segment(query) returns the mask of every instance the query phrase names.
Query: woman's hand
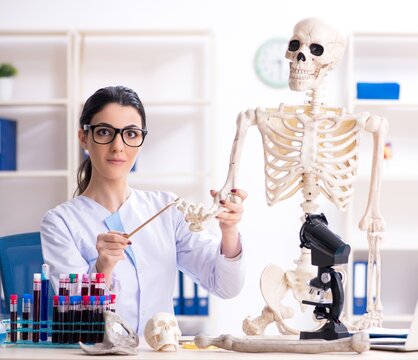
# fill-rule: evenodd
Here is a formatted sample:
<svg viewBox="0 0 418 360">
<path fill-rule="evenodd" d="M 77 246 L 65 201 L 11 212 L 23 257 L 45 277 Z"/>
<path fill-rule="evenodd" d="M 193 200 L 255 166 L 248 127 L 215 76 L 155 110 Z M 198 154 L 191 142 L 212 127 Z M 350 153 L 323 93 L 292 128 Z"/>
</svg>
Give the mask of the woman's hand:
<svg viewBox="0 0 418 360">
<path fill-rule="evenodd" d="M 236 257 L 241 251 L 241 246 L 237 224 L 241 221 L 243 212 L 243 201 L 247 198 L 247 194 L 244 190 L 238 189 L 231 189 L 231 195 L 237 196 L 240 200 L 237 204 L 228 200 L 220 200 L 220 205 L 226 209 L 226 210 L 220 213 L 217 217 L 222 234 L 222 246 L 221 253 L 225 255 L 228 258 Z M 218 193 L 214 190 L 211 190 L 211 196 L 215 197 Z"/>
<path fill-rule="evenodd" d="M 111 279 L 113 270 L 117 262 L 125 259 L 125 255 L 124 251 L 131 242 L 128 238 L 125 237 L 123 233 L 113 231 L 106 233 L 102 233 L 97 236 L 96 248 L 98 252 L 98 258 L 96 262 L 96 270 L 101 273 L 105 273 L 106 284 L 109 289 L 111 286 Z"/>
</svg>

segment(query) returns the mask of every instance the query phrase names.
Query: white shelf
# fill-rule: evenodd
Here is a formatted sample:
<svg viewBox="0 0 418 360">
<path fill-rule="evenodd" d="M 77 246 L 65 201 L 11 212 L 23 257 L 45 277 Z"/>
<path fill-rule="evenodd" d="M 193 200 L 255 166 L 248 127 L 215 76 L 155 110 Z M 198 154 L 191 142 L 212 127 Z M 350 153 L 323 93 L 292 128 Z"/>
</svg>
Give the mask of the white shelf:
<svg viewBox="0 0 418 360">
<path fill-rule="evenodd" d="M 132 172 L 129 176 L 130 181 L 131 180 L 140 180 L 143 178 L 158 178 L 162 177 L 169 178 L 174 178 L 193 177 L 197 177 L 199 178 L 211 176 L 212 175 L 208 172 L 142 172 L 138 173 Z"/>
<path fill-rule="evenodd" d="M 396 242 L 395 240 L 383 242 L 380 247 L 381 252 L 393 252 L 416 251 L 418 252 L 418 237 L 414 240 L 404 241 L 404 240 Z M 358 241 L 349 243 L 352 249 L 352 254 L 355 252 L 361 252 L 368 251 L 368 246 L 367 241 L 362 242 Z M 418 260 L 418 253 L 417 257 Z"/>
<path fill-rule="evenodd" d="M 149 106 L 155 107 L 160 106 L 164 107 L 177 106 L 210 106 L 211 102 L 208 100 L 201 99 L 197 99 L 195 100 L 184 100 L 162 101 L 158 101 L 154 100 L 148 101 L 144 101 L 144 106 L 147 107 L 151 107 Z"/>
<path fill-rule="evenodd" d="M 50 178 L 48 177 L 55 178 L 64 178 L 68 176 L 69 174 L 70 173 L 66 170 L 47 170 L 43 171 L 37 170 L 39 171 L 0 171 L 0 178 Z"/>
<path fill-rule="evenodd" d="M 387 322 L 403 322 L 408 323 L 406 322 L 411 322 L 413 317 L 413 314 L 400 314 L 398 315 L 388 315 L 384 317 L 384 321 Z M 355 321 L 359 320 L 362 317 L 359 315 L 353 315 L 352 318 Z"/>
<path fill-rule="evenodd" d="M 402 171 L 390 171 L 384 170 L 383 176 L 382 178 L 382 182 L 418 182 L 418 171 L 415 170 L 417 169 L 413 169 L 413 172 L 408 172 L 404 170 Z M 370 181 L 370 174 L 359 174 L 356 179 L 356 183 L 359 182 L 365 182 L 369 183 Z"/>
<path fill-rule="evenodd" d="M 69 103 L 67 99 L 61 98 L 56 99 L 36 100 L 16 100 L 4 101 L 0 101 L 0 107 L 21 107 L 42 106 L 67 106 Z"/>
<path fill-rule="evenodd" d="M 380 245 L 382 264 L 382 296 L 384 323 L 405 323 L 410 321 L 418 293 L 417 283 L 413 281 L 398 281 L 402 279 L 409 279 L 418 269 L 414 260 L 418 258 L 418 224 L 414 219 L 412 202 L 418 195 L 418 171 L 417 167 L 418 143 L 413 137 L 418 129 L 418 103 L 416 99 L 416 87 L 418 68 L 416 60 L 418 53 L 418 34 L 386 33 L 355 33 L 350 36 L 349 42 L 347 68 L 347 95 L 348 113 L 366 112 L 384 117 L 388 120 L 389 128 L 385 141 L 390 142 L 392 146 L 392 160 L 384 163 L 380 209 L 386 223 L 387 230 Z M 344 239 L 351 240 L 352 251 L 347 271 L 352 274 L 352 263 L 356 260 L 367 260 L 368 245 L 366 232 L 361 232 L 357 225 L 366 207 L 369 190 L 372 164 L 372 134 L 364 133 L 361 140 L 359 157 L 360 161 L 353 199 L 346 220 Z M 400 100 L 391 100 L 356 99 L 356 86 L 357 82 L 396 82 L 400 84 Z M 360 318 L 349 313 L 352 309 L 353 291 L 352 286 L 348 286 L 346 292 L 346 304 L 347 314 L 351 321 Z"/>
<path fill-rule="evenodd" d="M 184 107 L 193 106 L 211 106 L 211 101 L 203 99 L 198 99 L 184 100 L 178 99 L 180 100 L 160 101 L 156 100 L 152 100 L 144 101 L 143 104 L 145 108 L 152 107 L 179 107 L 186 106 Z M 84 107 L 84 102 L 80 102 L 80 107 Z"/>
<path fill-rule="evenodd" d="M 357 111 L 357 108 L 361 108 L 364 107 L 370 109 L 370 111 L 381 108 L 385 109 L 388 108 L 395 110 L 418 110 L 418 103 L 410 102 L 403 102 L 399 100 L 378 100 L 360 99 L 356 99 L 352 101 L 353 108 L 354 106 L 354 111 Z"/>
</svg>

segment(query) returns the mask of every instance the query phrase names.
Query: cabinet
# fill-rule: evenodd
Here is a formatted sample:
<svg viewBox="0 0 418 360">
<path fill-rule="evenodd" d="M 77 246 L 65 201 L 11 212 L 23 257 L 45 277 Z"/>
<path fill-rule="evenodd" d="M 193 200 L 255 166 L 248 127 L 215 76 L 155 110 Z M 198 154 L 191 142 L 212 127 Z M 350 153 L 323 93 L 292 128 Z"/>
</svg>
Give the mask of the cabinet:
<svg viewBox="0 0 418 360">
<path fill-rule="evenodd" d="M 382 184 L 381 209 L 387 224 L 386 238 L 381 245 L 382 269 L 382 298 L 385 327 L 408 327 L 418 298 L 418 284 L 415 279 L 418 269 L 418 226 L 415 213 L 415 201 L 418 197 L 418 169 L 416 165 L 418 157 L 418 144 L 414 137 L 418 130 L 418 102 L 416 96 L 416 84 L 418 80 L 418 34 L 374 33 L 354 33 L 349 37 L 347 78 L 348 94 L 347 106 L 350 113 L 366 112 L 388 118 L 389 128 L 386 141 L 391 144 L 392 160 L 385 160 Z M 345 235 L 352 248 L 351 262 L 348 267 L 349 279 L 346 296 L 347 313 L 353 320 L 353 277 L 352 262 L 362 260 L 367 261 L 368 251 L 366 234 L 358 230 L 358 223 L 365 210 L 367 202 L 370 181 L 372 138 L 370 134 L 365 134 L 362 139 L 358 177 L 355 184 L 355 190 L 352 204 L 348 214 Z M 356 82 L 396 82 L 400 84 L 400 100 L 360 100 L 356 98 Z"/>
<path fill-rule="evenodd" d="M 68 198 L 73 193 L 71 169 L 71 132 L 72 114 L 71 110 L 72 64 L 71 60 L 72 42 L 71 34 L 66 32 L 40 31 L 13 32 L 1 31 L 0 36 L 0 61 L 13 63 L 20 72 L 15 79 L 12 100 L 0 102 L 0 117 L 17 120 L 17 171 L 0 171 L 0 236 L 15 233 L 38 230 L 40 220 L 45 211 Z"/>
<path fill-rule="evenodd" d="M 76 183 L 76 172 L 82 156 L 77 138 L 78 120 L 83 103 L 93 92 L 102 87 L 112 85 L 122 85 L 130 87 L 137 91 L 145 106 L 149 132 L 135 171 L 130 176 L 131 185 L 144 189 L 172 191 L 190 201 L 210 203 L 208 191 L 213 183 L 214 168 L 210 150 L 214 132 L 211 121 L 212 105 L 212 35 L 205 30 L 145 31 L 85 31 L 63 32 L 30 30 L 23 32 L 0 32 L 1 62 L 12 62 L 20 71 L 16 78 L 13 100 L 0 102 L 0 117 L 10 118 L 18 120 L 17 171 L 0 171 L 1 220 L 0 235 L 38 230 L 41 217 L 46 210 L 72 197 Z"/>
</svg>

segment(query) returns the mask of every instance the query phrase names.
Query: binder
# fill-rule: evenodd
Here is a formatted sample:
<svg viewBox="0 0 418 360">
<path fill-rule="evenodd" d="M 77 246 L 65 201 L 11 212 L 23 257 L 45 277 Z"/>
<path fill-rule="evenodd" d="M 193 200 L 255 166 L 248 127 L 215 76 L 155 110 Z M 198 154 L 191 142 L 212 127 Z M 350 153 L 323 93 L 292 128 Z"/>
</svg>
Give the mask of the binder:
<svg viewBox="0 0 418 360">
<path fill-rule="evenodd" d="M 181 310 L 181 305 L 180 286 L 180 278 L 182 275 L 182 274 L 179 270 L 176 277 L 174 292 L 173 297 L 173 303 L 174 313 L 175 315 L 179 315 L 182 313 Z"/>
<path fill-rule="evenodd" d="M 196 314 L 195 303 L 195 285 L 193 281 L 187 276 L 183 274 L 183 314 L 186 315 L 194 315 Z"/>
<path fill-rule="evenodd" d="M 353 264 L 353 315 L 362 315 L 366 312 L 367 302 L 367 273 L 368 261 L 354 261 Z"/>
<path fill-rule="evenodd" d="M 205 316 L 209 315 L 209 295 L 207 290 L 200 286 L 196 285 L 195 286 L 195 292 L 196 314 L 201 316 Z"/>
<path fill-rule="evenodd" d="M 0 170 L 12 170 L 12 171 L 17 169 L 17 123 L 15 120 L 3 118 L 0 118 Z"/>
</svg>

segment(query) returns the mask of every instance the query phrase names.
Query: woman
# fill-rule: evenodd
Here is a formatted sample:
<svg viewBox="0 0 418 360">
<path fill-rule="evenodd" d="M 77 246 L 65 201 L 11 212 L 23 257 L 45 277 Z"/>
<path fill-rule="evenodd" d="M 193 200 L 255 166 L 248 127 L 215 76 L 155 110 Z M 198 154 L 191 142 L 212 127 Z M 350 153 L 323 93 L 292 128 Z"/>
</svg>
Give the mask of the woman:
<svg viewBox="0 0 418 360">
<path fill-rule="evenodd" d="M 42 251 L 45 263 L 50 265 L 52 285 L 57 293 L 59 273 L 86 273 L 99 272 L 105 274 L 108 289 L 117 293 L 117 311 L 141 335 L 148 319 L 158 312 L 173 312 L 172 302 L 177 268 L 189 275 L 192 279 L 211 292 L 223 298 L 235 297 L 242 288 L 244 277 L 241 242 L 237 227 L 242 215 L 242 206 L 222 199 L 221 204 L 226 210 L 217 216 L 222 234 L 221 242 L 216 242 L 206 234 L 190 232 L 182 214 L 175 207 L 171 207 L 129 239 L 124 236 L 151 217 L 177 196 L 171 193 L 142 191 L 130 188 L 128 184 L 128 175 L 141 149 L 147 133 L 145 112 L 142 103 L 134 91 L 125 87 L 118 86 L 104 88 L 97 91 L 86 101 L 80 120 L 79 139 L 81 146 L 89 152 L 89 157 L 81 164 L 78 174 L 77 196 L 46 213 L 41 224 Z M 247 197 L 243 190 L 233 189 L 233 193 L 243 200 Z M 211 191 L 212 196 L 216 196 L 216 191 Z"/>
</svg>

